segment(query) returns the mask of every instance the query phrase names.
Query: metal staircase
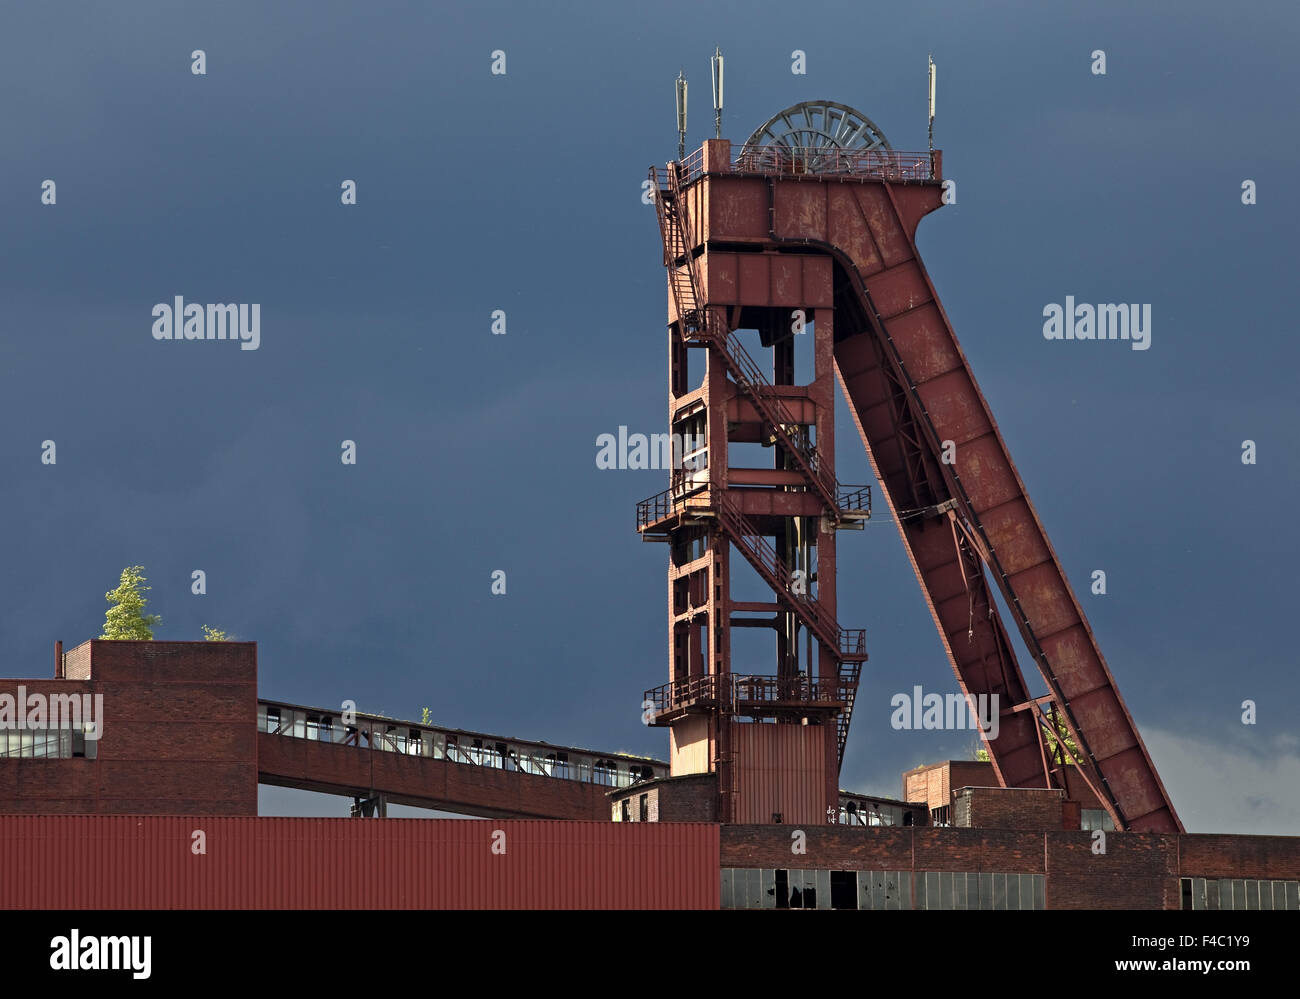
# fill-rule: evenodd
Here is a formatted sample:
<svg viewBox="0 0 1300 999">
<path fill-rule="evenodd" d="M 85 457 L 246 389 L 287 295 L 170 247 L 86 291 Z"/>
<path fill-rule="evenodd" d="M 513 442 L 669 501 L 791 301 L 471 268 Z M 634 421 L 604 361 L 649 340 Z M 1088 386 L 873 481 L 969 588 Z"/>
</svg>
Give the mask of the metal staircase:
<svg viewBox="0 0 1300 999">
<path fill-rule="evenodd" d="M 838 761 L 842 764 L 862 662 L 867 658 L 864 629 L 845 629 L 808 594 L 797 592 L 793 585 L 794 577 L 774 548 L 741 511 L 724 490 L 717 490 L 711 495 L 718 522 L 735 546 L 781 600 L 835 657 L 838 663 L 838 698 L 844 701 L 844 707 L 837 718 Z"/>
<path fill-rule="evenodd" d="M 726 328 L 702 302 L 699 263 L 686 234 L 693 231 L 683 190 L 681 165 L 671 163 L 665 171 L 666 187 L 661 186 L 658 168 L 649 169 L 672 297 L 677 310 L 682 340 L 713 347 L 739 389 L 750 399 L 773 439 L 789 456 L 794 470 L 800 473 L 835 521 L 864 519 L 870 512 L 870 487 L 841 485 L 822 461 L 807 427 L 794 418 L 763 372 L 732 331 Z M 866 658 L 864 630 L 845 630 L 809 596 L 793 589 L 794 578 L 775 550 L 723 489 L 709 489 L 710 504 L 721 528 L 782 602 L 838 661 L 838 698 L 845 705 L 837 717 L 838 759 L 842 763 L 862 663 Z M 679 509 L 678 499 L 670 489 L 638 506 L 638 528 L 642 530 Z"/>
<path fill-rule="evenodd" d="M 678 311 L 682 339 L 713 345 L 736 384 L 751 400 L 773 435 L 791 457 L 797 468 L 837 519 L 841 514 L 839 485 L 832 474 L 824 468 L 807 427 L 800 424 L 790 412 L 756 363 L 732 332 L 719 325 L 707 308 L 701 308 L 699 290 L 702 283 L 697 273 L 698 262 L 684 236 L 691 228 L 678 170 L 673 166 L 666 170 L 670 198 L 665 198 L 659 183 L 657 168 L 651 167 L 650 174 L 672 293 Z"/>
</svg>

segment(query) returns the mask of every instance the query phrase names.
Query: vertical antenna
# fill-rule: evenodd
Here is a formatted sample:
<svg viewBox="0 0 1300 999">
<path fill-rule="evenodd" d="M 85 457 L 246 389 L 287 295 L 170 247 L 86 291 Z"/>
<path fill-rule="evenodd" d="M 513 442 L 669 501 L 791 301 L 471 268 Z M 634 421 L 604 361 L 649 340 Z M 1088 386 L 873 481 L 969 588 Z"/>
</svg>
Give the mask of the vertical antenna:
<svg viewBox="0 0 1300 999">
<path fill-rule="evenodd" d="M 934 150 L 933 133 L 933 127 L 935 115 L 936 75 L 936 68 L 931 54 L 929 58 L 929 150 L 931 154 L 931 176 L 933 180 L 933 154 Z"/>
<path fill-rule="evenodd" d="M 715 47 L 715 54 L 711 59 L 715 120 L 715 139 L 721 139 L 721 127 L 723 103 L 723 57 L 719 47 Z"/>
<path fill-rule="evenodd" d="M 683 73 L 680 69 L 676 82 L 677 122 L 679 135 L 678 160 L 684 159 L 685 143 L 685 136 L 687 128 L 687 82 Z"/>
</svg>

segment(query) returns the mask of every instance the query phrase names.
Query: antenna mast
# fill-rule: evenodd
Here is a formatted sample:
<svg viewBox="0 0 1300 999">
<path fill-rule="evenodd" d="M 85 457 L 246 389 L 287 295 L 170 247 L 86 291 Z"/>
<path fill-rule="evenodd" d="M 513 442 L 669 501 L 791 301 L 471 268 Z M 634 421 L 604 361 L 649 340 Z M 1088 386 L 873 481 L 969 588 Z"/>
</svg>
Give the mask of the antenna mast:
<svg viewBox="0 0 1300 999">
<path fill-rule="evenodd" d="M 676 84 L 677 124 L 679 137 L 678 154 L 678 161 L 684 159 L 685 151 L 685 136 L 687 128 L 687 82 L 682 71 L 679 71 Z"/>
<path fill-rule="evenodd" d="M 715 47 L 715 53 L 711 60 L 714 105 L 715 115 L 715 139 L 721 139 L 721 127 L 723 103 L 723 57 L 719 47 Z"/>
</svg>

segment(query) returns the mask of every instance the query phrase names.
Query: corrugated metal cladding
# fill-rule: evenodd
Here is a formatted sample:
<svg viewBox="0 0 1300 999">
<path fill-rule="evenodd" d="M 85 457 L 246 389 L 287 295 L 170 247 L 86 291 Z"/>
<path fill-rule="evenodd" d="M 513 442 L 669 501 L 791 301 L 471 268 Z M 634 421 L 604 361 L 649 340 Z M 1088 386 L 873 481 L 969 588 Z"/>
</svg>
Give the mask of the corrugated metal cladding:
<svg viewBox="0 0 1300 999">
<path fill-rule="evenodd" d="M 418 909 L 536 909 L 719 908 L 719 827 L 704 823 L 624 823 L 565 821 L 6 815 L 0 817 L 0 907 L 14 909 L 299 909 L 303 908 Z M 194 854 L 195 831 L 205 833 L 207 855 Z"/>
<path fill-rule="evenodd" d="M 834 734 L 833 726 L 808 726 L 784 724 L 736 724 L 732 729 L 738 761 L 736 778 L 737 794 L 735 819 L 737 823 L 770 824 L 779 812 L 782 823 L 825 823 L 825 795 L 826 738 Z"/>
</svg>

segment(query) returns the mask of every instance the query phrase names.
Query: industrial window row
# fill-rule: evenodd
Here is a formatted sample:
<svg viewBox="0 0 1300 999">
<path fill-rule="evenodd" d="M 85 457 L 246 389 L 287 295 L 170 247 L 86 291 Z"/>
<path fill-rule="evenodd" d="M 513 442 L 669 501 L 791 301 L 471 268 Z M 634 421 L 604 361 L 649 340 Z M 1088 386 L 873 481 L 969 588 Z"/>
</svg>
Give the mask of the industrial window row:
<svg viewBox="0 0 1300 999">
<path fill-rule="evenodd" d="M 916 909 L 985 910 L 1045 910 L 1045 876 L 1041 874 L 946 872 L 927 872 L 916 874 Z"/>
<path fill-rule="evenodd" d="M 1277 910 L 1281 909 L 1300 910 L 1300 881 L 1231 879 L 1181 878 L 1182 909 L 1209 910 Z"/>
<path fill-rule="evenodd" d="M 70 727 L 30 729 L 19 730 L 9 729 L 0 730 L 0 759 L 63 759 L 86 756 L 87 741 L 83 732 L 74 730 Z"/>
<path fill-rule="evenodd" d="M 258 704 L 258 731 L 331 744 L 361 746 L 389 752 L 615 787 L 627 787 L 638 781 L 656 776 L 654 767 L 556 750 L 541 752 L 533 747 L 396 723 L 359 715 L 354 725 L 345 725 L 340 718 L 274 705 Z"/>
<path fill-rule="evenodd" d="M 730 869 L 721 871 L 721 909 L 851 909 L 886 910 L 929 909 L 1001 910 L 1045 908 L 1045 880 L 1042 874 L 943 872 L 899 872 L 808 870 L 804 869 Z"/>
<path fill-rule="evenodd" d="M 912 814 L 901 806 L 879 802 L 852 800 L 841 800 L 839 811 L 839 824 L 844 825 L 873 826 L 896 826 L 911 825 Z"/>
</svg>

